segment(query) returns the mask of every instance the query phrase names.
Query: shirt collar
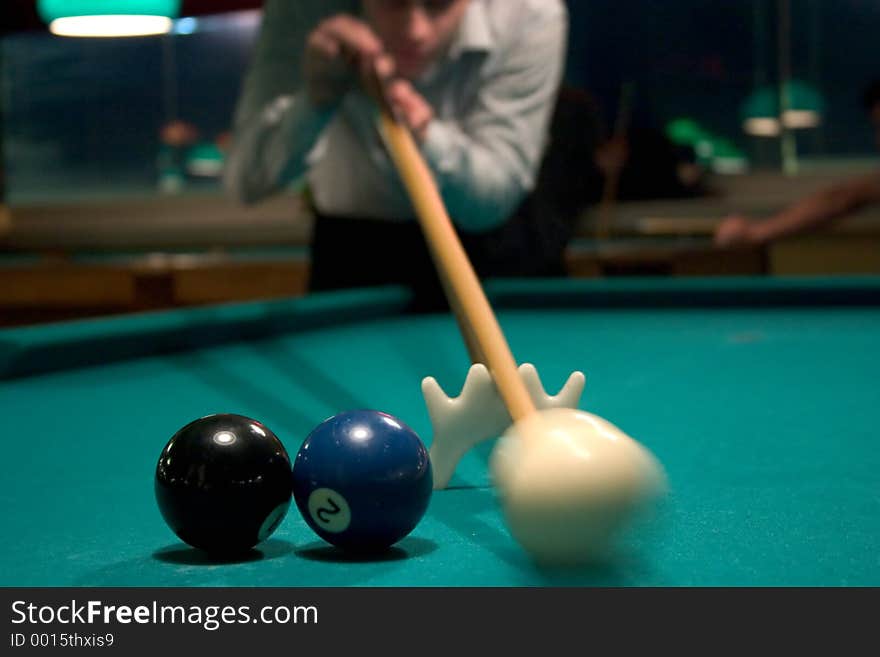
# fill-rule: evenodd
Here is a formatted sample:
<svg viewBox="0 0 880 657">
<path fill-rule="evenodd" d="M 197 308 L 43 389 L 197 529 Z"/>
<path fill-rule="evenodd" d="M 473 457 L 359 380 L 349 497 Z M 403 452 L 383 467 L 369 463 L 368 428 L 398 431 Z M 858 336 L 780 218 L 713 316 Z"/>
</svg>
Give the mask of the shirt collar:
<svg viewBox="0 0 880 657">
<path fill-rule="evenodd" d="M 471 0 L 466 10 L 456 36 L 450 48 L 450 54 L 455 57 L 464 52 L 472 51 L 481 52 L 488 52 L 492 50 L 495 44 L 488 17 L 486 3 L 482 0 Z"/>
</svg>

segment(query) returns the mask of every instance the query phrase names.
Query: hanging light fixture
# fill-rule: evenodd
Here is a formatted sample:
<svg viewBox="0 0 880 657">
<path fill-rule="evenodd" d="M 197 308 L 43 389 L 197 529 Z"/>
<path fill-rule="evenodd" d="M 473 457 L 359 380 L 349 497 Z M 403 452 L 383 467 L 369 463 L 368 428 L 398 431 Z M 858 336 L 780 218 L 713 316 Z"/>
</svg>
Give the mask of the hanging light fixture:
<svg viewBox="0 0 880 657">
<path fill-rule="evenodd" d="M 741 110 L 744 133 L 759 137 L 777 137 L 781 134 L 782 126 L 779 118 L 778 103 L 778 95 L 773 88 L 767 86 L 757 90 L 747 98 Z"/>
<path fill-rule="evenodd" d="M 749 165 L 747 157 L 731 140 L 717 136 L 702 126 L 694 119 L 690 117 L 678 117 L 667 124 L 665 132 L 667 137 L 675 144 L 692 148 L 700 164 L 708 167 L 717 173 L 726 174 L 736 174 L 745 172 Z"/>
<path fill-rule="evenodd" d="M 669 122 L 666 127 L 666 136 L 674 143 L 680 146 L 686 146 L 692 149 L 701 163 L 708 162 L 713 157 L 713 135 L 695 120 L 689 117 L 679 117 Z"/>
<path fill-rule="evenodd" d="M 749 163 L 745 153 L 736 146 L 731 140 L 721 137 L 715 137 L 712 142 L 713 146 L 710 166 L 715 173 L 728 175 L 745 173 L 748 169 Z"/>
<path fill-rule="evenodd" d="M 693 146 L 706 135 L 706 131 L 701 127 L 697 121 L 689 117 L 679 117 L 669 122 L 666 126 L 666 134 L 669 139 L 678 145 Z"/>
<path fill-rule="evenodd" d="M 181 0 L 38 0 L 37 5 L 38 11 L 42 19 L 47 22 L 52 33 L 60 36 L 101 37 L 142 36 L 168 33 L 172 29 L 173 21 L 180 13 Z"/>
<path fill-rule="evenodd" d="M 747 134 L 764 137 L 776 137 L 780 135 L 783 126 L 791 130 L 815 128 L 820 125 L 824 107 L 824 100 L 819 92 L 809 84 L 798 80 L 792 80 L 782 85 L 781 93 L 785 94 L 788 108 L 780 113 L 780 91 L 768 85 L 757 90 L 748 97 L 742 107 L 743 129 Z"/>
<path fill-rule="evenodd" d="M 784 87 L 784 91 L 788 96 L 788 108 L 782 112 L 781 118 L 784 125 L 791 129 L 805 129 L 817 127 L 821 122 L 821 117 L 824 110 L 824 100 L 819 92 L 812 86 L 800 80 L 791 80 Z"/>
</svg>

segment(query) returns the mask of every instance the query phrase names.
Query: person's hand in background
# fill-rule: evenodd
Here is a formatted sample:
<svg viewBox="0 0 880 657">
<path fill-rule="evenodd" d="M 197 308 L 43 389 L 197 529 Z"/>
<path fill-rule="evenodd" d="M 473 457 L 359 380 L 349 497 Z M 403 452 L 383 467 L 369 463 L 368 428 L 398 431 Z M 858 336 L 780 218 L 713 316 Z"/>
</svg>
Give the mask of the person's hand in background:
<svg viewBox="0 0 880 657">
<path fill-rule="evenodd" d="M 720 224 L 716 227 L 714 235 L 714 245 L 724 248 L 755 245 L 761 243 L 761 236 L 756 223 L 745 216 L 739 215 L 731 215 L 723 219 Z"/>
<path fill-rule="evenodd" d="M 605 176 L 616 175 L 622 171 L 626 164 L 629 157 L 629 147 L 628 140 L 623 136 L 614 136 L 599 146 L 596 150 L 594 158 L 596 166 Z"/>
</svg>

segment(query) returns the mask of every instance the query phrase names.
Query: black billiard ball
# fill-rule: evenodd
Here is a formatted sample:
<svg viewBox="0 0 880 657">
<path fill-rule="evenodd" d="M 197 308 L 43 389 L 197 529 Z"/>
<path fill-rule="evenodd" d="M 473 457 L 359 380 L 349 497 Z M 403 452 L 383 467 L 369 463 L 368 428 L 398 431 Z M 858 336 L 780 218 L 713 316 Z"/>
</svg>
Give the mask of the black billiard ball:
<svg viewBox="0 0 880 657">
<path fill-rule="evenodd" d="M 163 518 L 180 539 L 193 546 L 212 553 L 228 554 L 244 552 L 270 536 L 280 524 L 288 510 L 292 495 L 291 463 L 284 446 L 274 433 L 258 421 L 240 415 L 217 414 L 198 419 L 181 428 L 169 441 L 159 457 L 155 478 L 155 495 Z"/>
<path fill-rule="evenodd" d="M 294 462 L 293 472 L 295 501 L 305 520 L 316 533 L 330 543 L 348 551 L 369 552 L 385 549 L 409 534 L 421 520 L 429 504 L 433 485 L 432 470 L 428 453 L 418 435 L 400 420 L 385 413 L 369 410 L 356 410 L 341 413 L 325 421 L 312 431 L 301 447 Z"/>
</svg>

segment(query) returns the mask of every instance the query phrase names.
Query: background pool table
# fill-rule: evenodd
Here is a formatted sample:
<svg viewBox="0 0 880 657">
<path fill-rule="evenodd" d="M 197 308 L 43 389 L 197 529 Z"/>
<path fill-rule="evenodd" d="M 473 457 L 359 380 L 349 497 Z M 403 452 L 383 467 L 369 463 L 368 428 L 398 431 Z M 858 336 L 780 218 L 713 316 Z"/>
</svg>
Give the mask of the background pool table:
<svg viewBox="0 0 880 657">
<path fill-rule="evenodd" d="M 373 407 L 400 416 L 430 444 L 430 425 L 420 394 L 421 377 L 433 374 L 450 393 L 458 393 L 469 363 L 453 319 L 445 315 L 408 315 L 404 290 L 383 289 L 0 330 L 0 407 L 4 412 L 0 472 L 5 538 L 0 544 L 0 586 L 231 586 L 814 585 L 880 585 L 880 442 L 877 429 L 880 404 L 880 278 L 798 279 L 734 278 L 498 283 L 487 286 L 517 360 L 536 363 L 548 388 L 559 386 L 572 368 L 586 371 L 587 386 L 581 407 L 607 418 L 649 447 L 666 467 L 672 488 L 656 523 L 633 535 L 609 563 L 589 569 L 559 572 L 536 568 L 507 534 L 485 466 L 493 443 L 483 444 L 463 460 L 449 490 L 435 492 L 425 519 L 408 538 L 380 559 L 351 561 L 320 542 L 293 509 L 274 536 L 242 561 L 216 564 L 180 543 L 162 521 L 153 498 L 154 463 L 168 438 L 187 421 L 213 412 L 235 412 L 261 419 L 281 437 L 292 456 L 313 425 L 343 408 Z"/>
</svg>

